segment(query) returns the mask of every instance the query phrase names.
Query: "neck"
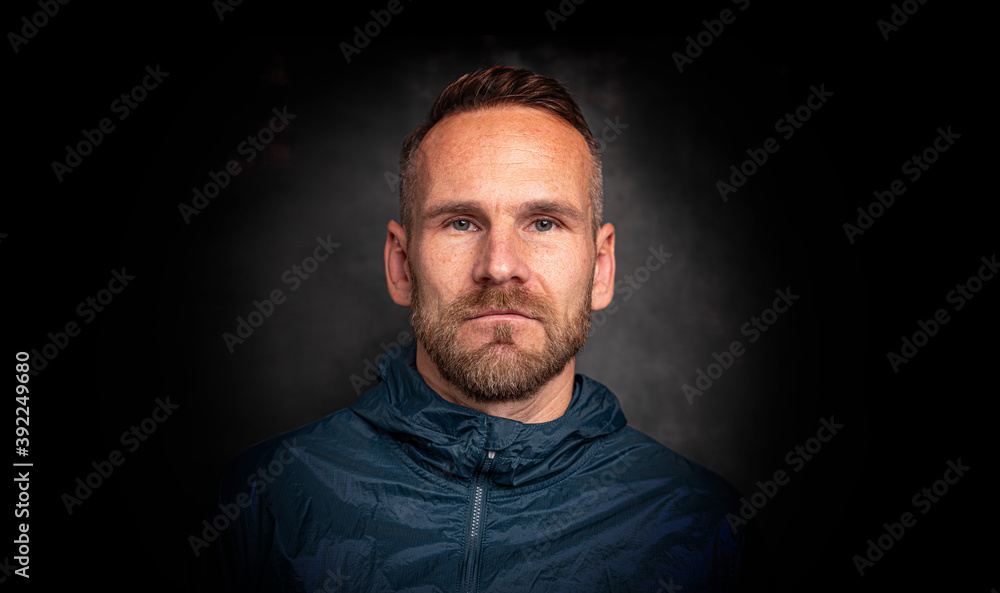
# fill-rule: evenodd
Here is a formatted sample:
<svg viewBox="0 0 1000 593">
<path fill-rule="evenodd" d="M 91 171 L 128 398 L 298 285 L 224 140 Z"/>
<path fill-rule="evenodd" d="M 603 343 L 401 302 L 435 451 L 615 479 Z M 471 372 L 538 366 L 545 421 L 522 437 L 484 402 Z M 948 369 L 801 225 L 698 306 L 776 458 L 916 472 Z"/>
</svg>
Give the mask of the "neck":
<svg viewBox="0 0 1000 593">
<path fill-rule="evenodd" d="M 514 420 L 525 423 L 542 423 L 557 419 L 565 413 L 571 403 L 575 373 L 575 358 L 571 358 L 563 370 L 546 384 L 533 396 L 524 400 L 499 402 L 483 402 L 471 399 L 452 384 L 444 379 L 422 344 L 418 342 L 416 357 L 416 366 L 426 383 L 446 401 L 467 407 L 489 415 Z"/>
</svg>

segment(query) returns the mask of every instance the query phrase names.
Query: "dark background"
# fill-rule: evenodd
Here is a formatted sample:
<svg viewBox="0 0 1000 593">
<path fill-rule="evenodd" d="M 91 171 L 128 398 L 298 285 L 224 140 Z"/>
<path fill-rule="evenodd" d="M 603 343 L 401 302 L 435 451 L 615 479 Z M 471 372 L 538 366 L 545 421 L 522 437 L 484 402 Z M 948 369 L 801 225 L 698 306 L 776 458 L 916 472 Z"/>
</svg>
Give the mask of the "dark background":
<svg viewBox="0 0 1000 593">
<path fill-rule="evenodd" d="M 987 592 L 995 587 L 995 376 L 998 280 L 991 281 L 959 312 L 944 297 L 996 252 L 995 179 L 990 82 L 994 74 L 984 51 L 993 26 L 983 14 L 930 0 L 885 40 L 876 23 L 894 12 L 891 2 L 854 7 L 709 3 L 679 11 L 586 0 L 552 30 L 544 13 L 559 2 L 452 8 L 409 2 L 348 64 L 341 50 L 386 2 L 356 3 L 335 9 L 247 0 L 220 19 L 209 1 L 185 6 L 69 3 L 17 51 L 6 49 L 6 177 L 0 243 L 5 282 L 5 355 L 42 348 L 72 320 L 83 328 L 31 381 L 30 449 L 31 475 L 31 580 L 0 573 L 0 588 L 97 585 L 105 590 L 185 590 L 192 556 L 187 537 L 200 532 L 206 504 L 223 465 L 244 447 L 352 404 L 367 365 L 408 326 L 408 312 L 387 298 L 382 261 L 386 222 L 399 216 L 394 179 L 401 140 L 424 116 L 439 90 L 465 72 L 499 63 L 535 69 L 568 85 L 598 137 L 612 120 L 621 132 L 604 146 L 605 219 L 616 225 L 618 279 L 644 266 L 651 247 L 673 253 L 613 314 L 598 319 L 577 368 L 615 391 L 632 426 L 729 479 L 748 497 L 787 465 L 785 455 L 815 435 L 823 417 L 845 425 L 753 518 L 774 590 L 900 590 L 909 585 Z M 282 106 L 297 117 L 187 225 L 178 211 L 270 118 Z M 918 522 L 861 578 L 851 559 L 909 510 Z M 897 374 L 885 357 L 942 307 L 951 320 Z M 909 189 L 851 245 L 842 228 L 896 178 Z M 715 185 L 772 136 L 782 148 L 724 203 Z M 735 339 L 747 352 L 690 405 L 681 390 Z M 60 183 L 51 166 L 106 116 L 116 128 Z M 288 298 L 231 354 L 222 337 L 276 288 Z M 126 459 L 70 516 L 61 498 L 117 448 Z M 753 345 L 739 329 L 787 287 L 801 298 Z M 949 126 L 962 137 L 915 182 L 900 167 Z M 726 7 L 737 16 L 681 74 L 672 59 Z M 973 468 L 922 516 L 911 503 L 913 495 L 942 477 L 950 459 Z M 109 106 L 157 64 L 170 75 L 122 121 Z M 167 397 L 180 407 L 133 453 L 119 439 Z M 123 267 L 136 279 L 89 323 L 76 310 Z M 814 84 L 834 94 L 787 140 L 774 130 L 775 121 L 804 104 Z M 340 245 L 295 292 L 281 275 L 312 253 L 318 236 Z M 18 1 L 5 6 L 4 31 L 18 33 L 39 4 Z"/>
</svg>

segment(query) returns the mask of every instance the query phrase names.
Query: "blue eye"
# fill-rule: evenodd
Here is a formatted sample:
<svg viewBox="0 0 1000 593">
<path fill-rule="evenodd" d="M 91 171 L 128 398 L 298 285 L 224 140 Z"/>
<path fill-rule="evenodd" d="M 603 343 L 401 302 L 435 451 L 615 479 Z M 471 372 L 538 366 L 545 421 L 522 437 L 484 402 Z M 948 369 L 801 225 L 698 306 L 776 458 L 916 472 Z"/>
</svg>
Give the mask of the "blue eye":
<svg viewBox="0 0 1000 593">
<path fill-rule="evenodd" d="M 456 220 L 451 223 L 453 228 L 456 230 L 463 231 L 471 229 L 471 222 L 467 220 Z"/>
<path fill-rule="evenodd" d="M 535 221 L 534 225 L 537 230 L 543 232 L 550 231 L 554 226 L 554 222 L 550 220 L 543 219 Z"/>
</svg>

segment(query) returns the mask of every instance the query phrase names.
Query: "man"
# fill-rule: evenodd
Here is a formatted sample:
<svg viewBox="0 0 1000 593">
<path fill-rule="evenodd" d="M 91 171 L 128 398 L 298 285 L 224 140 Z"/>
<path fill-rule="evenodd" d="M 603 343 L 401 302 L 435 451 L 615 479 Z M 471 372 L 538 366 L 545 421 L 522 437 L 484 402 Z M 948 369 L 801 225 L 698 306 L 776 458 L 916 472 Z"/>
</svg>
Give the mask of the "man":
<svg viewBox="0 0 1000 593">
<path fill-rule="evenodd" d="M 628 427 L 615 396 L 602 385 L 575 372 L 575 356 L 587 339 L 591 311 L 606 307 L 613 298 L 615 229 L 602 221 L 600 150 L 575 102 L 557 81 L 524 70 L 497 67 L 461 77 L 437 98 L 427 122 L 405 138 L 400 162 L 400 222 L 389 222 L 384 254 L 388 291 L 395 304 L 410 307 L 416 341 L 385 356 L 378 365 L 382 381 L 348 409 L 250 448 L 227 470 L 218 504 L 229 520 L 216 525 L 219 540 L 196 549 L 218 572 L 210 583 L 214 590 L 265 591 L 520 592 L 719 591 L 736 589 L 743 546 L 742 533 L 732 531 L 724 516 L 737 510 L 737 494 L 724 480 Z"/>
</svg>

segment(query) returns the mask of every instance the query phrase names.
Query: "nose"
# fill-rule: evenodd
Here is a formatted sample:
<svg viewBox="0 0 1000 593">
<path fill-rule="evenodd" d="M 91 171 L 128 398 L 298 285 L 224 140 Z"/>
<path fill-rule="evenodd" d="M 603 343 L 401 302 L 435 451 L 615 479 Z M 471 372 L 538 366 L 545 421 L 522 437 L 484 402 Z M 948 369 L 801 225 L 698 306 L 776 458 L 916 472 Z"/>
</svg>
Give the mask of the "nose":
<svg viewBox="0 0 1000 593">
<path fill-rule="evenodd" d="M 515 228 L 495 226 L 488 231 L 487 236 L 478 247 L 480 251 L 476 260 L 476 265 L 474 271 L 474 279 L 478 283 L 501 285 L 511 281 L 526 283 L 530 277 L 530 269 L 524 256 L 524 242 L 518 237 Z"/>
</svg>

